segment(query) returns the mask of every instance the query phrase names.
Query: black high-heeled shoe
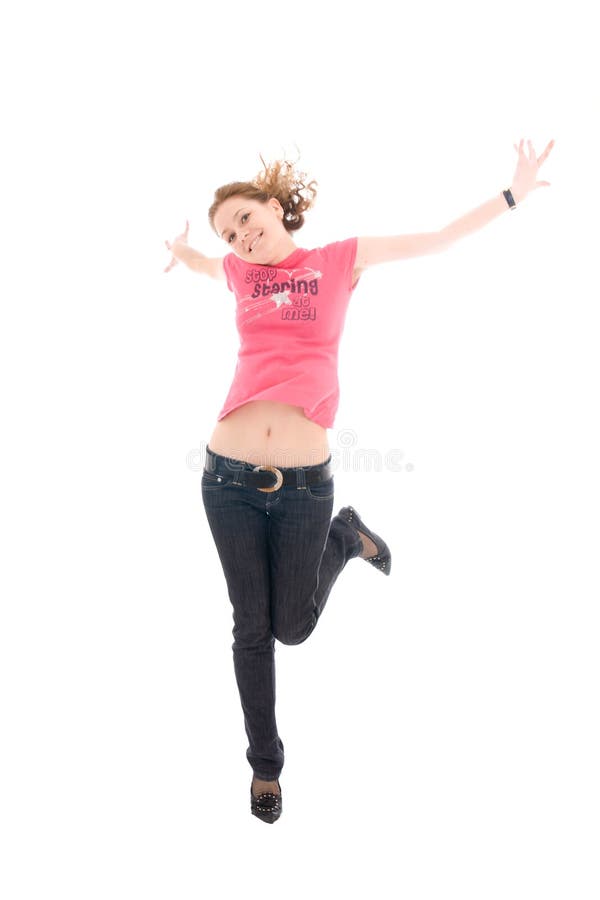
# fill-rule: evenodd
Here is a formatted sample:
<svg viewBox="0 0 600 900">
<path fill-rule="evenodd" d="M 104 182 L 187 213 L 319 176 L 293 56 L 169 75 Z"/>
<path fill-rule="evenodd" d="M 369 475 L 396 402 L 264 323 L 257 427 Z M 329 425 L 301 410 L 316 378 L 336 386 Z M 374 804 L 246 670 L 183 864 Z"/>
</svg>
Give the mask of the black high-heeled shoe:
<svg viewBox="0 0 600 900">
<path fill-rule="evenodd" d="M 263 821 L 270 824 L 275 822 L 280 816 L 282 812 L 282 804 L 281 787 L 277 779 L 277 783 L 280 793 L 262 792 L 255 796 L 252 790 L 251 784 L 251 813 Z"/>
<path fill-rule="evenodd" d="M 342 508 L 338 514 L 357 530 L 368 536 L 375 544 L 377 548 L 377 554 L 370 557 L 361 557 L 386 575 L 390 575 L 391 565 L 391 551 L 385 542 L 381 537 L 370 530 L 362 521 L 357 511 L 352 506 L 348 506 Z"/>
</svg>

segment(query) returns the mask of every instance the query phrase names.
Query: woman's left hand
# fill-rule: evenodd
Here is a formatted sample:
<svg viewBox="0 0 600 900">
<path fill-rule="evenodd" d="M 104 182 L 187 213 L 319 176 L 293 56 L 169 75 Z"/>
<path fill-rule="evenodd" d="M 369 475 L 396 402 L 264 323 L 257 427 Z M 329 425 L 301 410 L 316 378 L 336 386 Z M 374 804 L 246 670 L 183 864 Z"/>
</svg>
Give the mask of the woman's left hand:
<svg viewBox="0 0 600 900">
<path fill-rule="evenodd" d="M 549 182 L 536 180 L 539 169 L 548 156 L 554 144 L 554 140 L 551 140 L 539 158 L 537 158 L 531 141 L 527 140 L 528 148 L 528 154 L 523 150 L 524 139 L 521 139 L 519 146 L 513 144 L 518 156 L 518 160 L 511 186 L 511 191 L 516 202 L 520 202 L 530 191 L 542 186 L 550 186 Z"/>
</svg>

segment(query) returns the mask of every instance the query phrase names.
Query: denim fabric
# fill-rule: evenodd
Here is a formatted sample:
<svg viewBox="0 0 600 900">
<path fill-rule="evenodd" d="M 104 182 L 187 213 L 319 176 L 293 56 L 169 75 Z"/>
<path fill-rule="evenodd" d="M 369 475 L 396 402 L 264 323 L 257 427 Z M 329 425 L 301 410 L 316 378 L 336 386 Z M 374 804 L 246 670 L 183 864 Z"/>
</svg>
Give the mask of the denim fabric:
<svg viewBox="0 0 600 900">
<path fill-rule="evenodd" d="M 252 469 L 254 465 L 245 461 L 222 456 L 207 448 L 207 453 L 217 460 L 217 471 L 202 473 L 202 496 L 208 522 L 223 569 L 233 610 L 233 663 L 249 744 L 246 755 L 254 774 L 263 780 L 277 780 L 284 766 L 284 745 L 278 734 L 275 713 L 275 639 L 287 645 L 303 643 L 315 628 L 335 581 L 348 561 L 361 553 L 362 543 L 355 530 L 339 516 L 331 517 L 334 501 L 334 477 L 312 487 L 305 483 L 305 472 L 327 464 L 294 468 L 297 481 L 270 493 L 235 483 L 234 465 Z"/>
</svg>

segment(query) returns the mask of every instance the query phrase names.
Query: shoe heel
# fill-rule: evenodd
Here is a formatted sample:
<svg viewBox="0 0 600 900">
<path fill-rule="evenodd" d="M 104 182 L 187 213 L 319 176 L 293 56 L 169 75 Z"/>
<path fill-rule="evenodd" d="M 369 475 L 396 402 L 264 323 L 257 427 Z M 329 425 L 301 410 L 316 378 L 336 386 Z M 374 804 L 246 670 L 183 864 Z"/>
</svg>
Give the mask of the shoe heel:
<svg viewBox="0 0 600 900">
<path fill-rule="evenodd" d="M 377 548 L 377 555 L 370 557 L 363 557 L 363 559 L 388 576 L 391 570 L 391 553 L 389 548 L 380 536 L 373 532 L 364 524 L 357 511 L 353 507 L 349 506 L 341 509 L 339 515 L 352 526 L 355 530 L 366 534 L 375 544 Z"/>
</svg>

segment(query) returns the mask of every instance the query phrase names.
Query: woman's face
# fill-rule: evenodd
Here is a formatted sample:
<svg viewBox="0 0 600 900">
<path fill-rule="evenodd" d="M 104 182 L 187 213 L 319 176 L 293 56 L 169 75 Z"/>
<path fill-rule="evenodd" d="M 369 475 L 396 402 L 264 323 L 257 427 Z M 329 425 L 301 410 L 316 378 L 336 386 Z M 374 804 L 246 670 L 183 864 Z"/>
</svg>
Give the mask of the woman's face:
<svg viewBox="0 0 600 900">
<path fill-rule="evenodd" d="M 218 235 L 225 241 L 229 250 L 245 261 L 254 262 L 258 264 L 271 264 L 273 259 L 283 254 L 288 255 L 286 251 L 292 241 L 283 224 L 283 207 L 274 197 L 264 203 L 241 196 L 233 196 L 224 201 L 218 208 L 214 216 L 214 225 Z"/>
</svg>

